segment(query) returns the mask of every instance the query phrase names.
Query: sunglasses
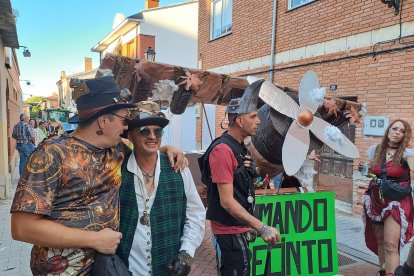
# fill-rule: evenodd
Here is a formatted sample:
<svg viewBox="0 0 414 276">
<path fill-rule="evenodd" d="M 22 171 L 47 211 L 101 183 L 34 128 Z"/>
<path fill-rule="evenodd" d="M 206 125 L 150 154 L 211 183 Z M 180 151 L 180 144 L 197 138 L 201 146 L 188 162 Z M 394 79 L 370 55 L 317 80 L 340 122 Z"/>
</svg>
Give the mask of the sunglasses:
<svg viewBox="0 0 414 276">
<path fill-rule="evenodd" d="M 158 138 L 162 137 L 164 133 L 164 130 L 161 128 L 156 128 L 152 130 L 150 128 L 146 127 L 142 127 L 138 129 L 139 134 L 142 136 L 147 137 L 149 136 L 151 132 Z"/>
<path fill-rule="evenodd" d="M 125 117 L 114 113 L 108 113 L 110 114 L 123 119 L 122 122 L 123 125 L 126 126 L 127 126 L 130 119 L 129 117 Z"/>
</svg>

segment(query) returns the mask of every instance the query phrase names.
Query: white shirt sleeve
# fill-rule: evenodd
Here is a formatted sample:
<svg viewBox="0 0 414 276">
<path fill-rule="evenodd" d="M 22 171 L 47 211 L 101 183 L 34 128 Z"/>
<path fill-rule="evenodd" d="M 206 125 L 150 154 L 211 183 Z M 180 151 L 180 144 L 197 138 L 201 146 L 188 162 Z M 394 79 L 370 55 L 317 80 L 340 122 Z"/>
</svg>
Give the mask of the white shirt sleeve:
<svg viewBox="0 0 414 276">
<path fill-rule="evenodd" d="M 408 157 L 414 157 L 414 149 L 412 148 L 406 148 L 404 151 L 402 158 L 405 160 L 407 160 Z"/>
<path fill-rule="evenodd" d="M 375 143 L 374 145 L 372 145 L 368 148 L 367 153 L 366 151 L 369 161 L 373 161 L 375 156 L 375 153 L 377 146 Z"/>
<path fill-rule="evenodd" d="M 186 210 L 186 218 L 184 227 L 183 231 L 183 235 L 181 238 L 181 246 L 180 251 L 185 250 L 190 256 L 194 257 L 195 251 L 200 245 L 203 239 L 205 231 L 205 220 L 206 212 L 203 204 L 198 193 L 192 176 L 188 167 L 180 174 L 182 174 L 187 201 Z"/>
</svg>

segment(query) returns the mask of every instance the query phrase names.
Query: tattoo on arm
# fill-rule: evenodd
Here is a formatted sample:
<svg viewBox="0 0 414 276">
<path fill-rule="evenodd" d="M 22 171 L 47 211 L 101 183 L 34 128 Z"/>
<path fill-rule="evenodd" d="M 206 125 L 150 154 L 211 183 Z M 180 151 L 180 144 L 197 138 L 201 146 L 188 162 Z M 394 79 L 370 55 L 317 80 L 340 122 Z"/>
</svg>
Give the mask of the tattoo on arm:
<svg viewBox="0 0 414 276">
<path fill-rule="evenodd" d="M 251 225 L 251 221 L 252 215 L 249 213 L 240 205 L 236 212 L 234 209 L 230 208 L 225 208 L 226 211 L 236 219 L 240 222 L 244 224 L 249 226 Z"/>
<path fill-rule="evenodd" d="M 271 232 L 271 227 L 267 226 L 266 225 L 261 236 L 267 236 L 271 235 L 272 231 Z"/>
</svg>

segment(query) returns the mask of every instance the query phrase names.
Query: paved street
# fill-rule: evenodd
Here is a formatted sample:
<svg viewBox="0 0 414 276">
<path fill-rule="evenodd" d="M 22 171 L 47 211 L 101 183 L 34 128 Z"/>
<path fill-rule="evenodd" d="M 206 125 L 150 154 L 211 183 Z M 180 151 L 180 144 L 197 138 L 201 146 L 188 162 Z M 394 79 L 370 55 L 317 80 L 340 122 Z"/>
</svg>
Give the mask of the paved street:
<svg viewBox="0 0 414 276">
<path fill-rule="evenodd" d="M 4 201 L 0 200 L 0 268 L 0 275 L 9 276 L 16 276 L 31 275 L 29 265 L 31 245 L 24 243 L 15 241 L 11 239 L 10 226 L 10 216 L 9 212 L 11 203 L 11 200 Z"/>
<path fill-rule="evenodd" d="M 374 276 L 378 269 L 376 265 L 377 259 L 365 246 L 363 234 L 363 223 L 360 217 L 353 216 L 340 212 L 336 212 L 337 238 L 338 247 L 339 269 L 341 275 L 348 276 Z M 10 227 L 10 216 L 9 211 L 12 200 L 0 200 L 0 276 L 23 276 L 30 275 L 29 261 L 31 245 L 24 243 L 11 240 Z M 197 251 L 196 256 L 191 275 L 196 276 L 201 276 L 216 275 L 215 270 L 215 255 L 210 237 L 211 235 L 209 224 L 207 224 L 207 228 L 203 243 Z M 405 259 L 408 253 L 409 244 L 403 250 L 401 256 L 401 260 Z M 17 183 L 16 177 L 12 180 Z"/>
</svg>

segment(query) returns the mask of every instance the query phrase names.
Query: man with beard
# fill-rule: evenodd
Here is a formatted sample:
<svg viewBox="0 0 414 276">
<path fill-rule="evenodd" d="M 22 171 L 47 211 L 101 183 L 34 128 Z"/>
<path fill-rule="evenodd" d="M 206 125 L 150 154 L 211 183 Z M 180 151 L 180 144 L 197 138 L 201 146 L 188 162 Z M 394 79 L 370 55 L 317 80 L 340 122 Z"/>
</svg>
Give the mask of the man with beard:
<svg viewBox="0 0 414 276">
<path fill-rule="evenodd" d="M 229 129 L 220 137 L 214 140 L 203 156 L 199 161 L 202 174 L 202 180 L 207 186 L 207 195 L 208 205 L 206 218 L 211 221 L 211 229 L 218 244 L 217 253 L 217 261 L 218 273 L 223 276 L 234 275 L 250 275 L 250 253 L 248 247 L 248 242 L 252 236 L 252 229 L 256 231 L 258 236 L 262 237 L 264 241 L 270 244 L 276 244 L 280 239 L 279 233 L 275 228 L 268 226 L 253 216 L 255 194 L 253 181 L 255 176 L 254 163 L 250 156 L 244 143 L 245 138 L 254 135 L 257 130 L 260 120 L 257 115 L 258 93 L 263 80 L 258 80 L 247 87 L 242 98 L 232 99 L 226 109 Z"/>
<path fill-rule="evenodd" d="M 14 239 L 34 244 L 31 256 L 31 268 L 33 275 L 85 275 L 89 273 L 96 252 L 111 254 L 115 252 L 122 236 L 119 230 L 119 200 L 118 191 L 121 184 L 121 165 L 125 154 L 120 135 L 128 129 L 127 122 L 129 115 L 128 109 L 136 105 L 128 103 L 112 75 L 86 80 L 71 80 L 71 86 L 74 90 L 73 97 L 76 101 L 78 113 L 68 121 L 79 125 L 71 135 L 65 136 L 37 150 L 30 156 L 19 182 L 11 209 L 12 217 L 12 235 Z"/>
</svg>

